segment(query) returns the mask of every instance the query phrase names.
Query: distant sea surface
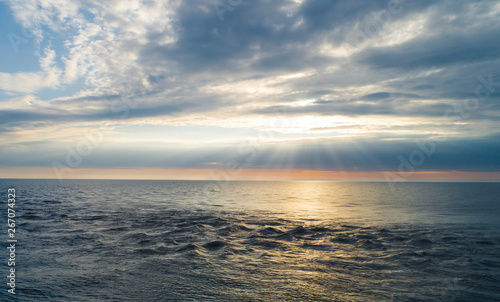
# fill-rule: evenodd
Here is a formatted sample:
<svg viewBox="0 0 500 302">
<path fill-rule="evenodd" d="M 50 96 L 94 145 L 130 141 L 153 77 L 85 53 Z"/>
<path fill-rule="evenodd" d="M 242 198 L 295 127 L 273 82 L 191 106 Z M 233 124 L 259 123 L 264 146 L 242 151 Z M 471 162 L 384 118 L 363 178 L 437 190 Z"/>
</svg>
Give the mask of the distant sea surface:
<svg viewBox="0 0 500 302">
<path fill-rule="evenodd" d="M 0 253 L 1 284 L 0 301 L 500 301 L 500 183 L 472 183 L 412 182 L 395 184 L 394 191 L 385 182 L 230 182 L 218 184 L 209 181 L 57 180 L 5 180 L 0 180 L 2 199 L 0 239 L 4 247 Z M 7 188 L 16 188 L 16 279 L 16 300 L 7 292 Z"/>
</svg>

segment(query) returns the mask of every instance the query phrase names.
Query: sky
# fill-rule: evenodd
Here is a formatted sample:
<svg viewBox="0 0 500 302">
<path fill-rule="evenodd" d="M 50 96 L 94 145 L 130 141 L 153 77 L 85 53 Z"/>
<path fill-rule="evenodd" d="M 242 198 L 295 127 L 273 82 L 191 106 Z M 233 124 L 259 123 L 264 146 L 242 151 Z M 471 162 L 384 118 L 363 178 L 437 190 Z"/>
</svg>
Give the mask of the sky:
<svg viewBox="0 0 500 302">
<path fill-rule="evenodd" d="M 500 3 L 496 1 L 450 1 L 220 0 L 109 0 L 1 0 L 0 5 L 0 178 L 55 178 L 210 179 L 220 181 L 239 179 L 366 179 L 400 182 L 408 180 L 500 180 L 500 21 Z"/>
</svg>

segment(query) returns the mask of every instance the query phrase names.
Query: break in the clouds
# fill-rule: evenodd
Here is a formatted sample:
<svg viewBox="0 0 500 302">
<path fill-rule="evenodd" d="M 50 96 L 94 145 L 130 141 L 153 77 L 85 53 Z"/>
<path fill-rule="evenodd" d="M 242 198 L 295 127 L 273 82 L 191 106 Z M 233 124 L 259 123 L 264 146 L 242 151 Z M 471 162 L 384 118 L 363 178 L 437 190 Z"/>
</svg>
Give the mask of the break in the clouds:
<svg viewBox="0 0 500 302">
<path fill-rule="evenodd" d="M 433 1 L 233 0 L 165 1 L 4 0 L 0 5 L 3 32 L 0 73 L 0 139 L 1 167 L 22 166 L 50 167 L 54 161 L 63 163 L 69 151 L 97 131 L 103 139 L 78 163 L 79 167 L 135 167 L 200 168 L 209 163 L 222 163 L 245 158 L 244 167 L 276 169 L 291 168 L 326 170 L 396 170 L 400 155 L 406 156 L 418 147 L 418 142 L 434 142 L 436 148 L 419 168 L 432 170 L 499 171 L 498 155 L 500 143 L 497 127 L 500 117 L 500 5 L 497 1 Z M 247 141 L 255 141 L 253 149 L 244 147 Z"/>
</svg>

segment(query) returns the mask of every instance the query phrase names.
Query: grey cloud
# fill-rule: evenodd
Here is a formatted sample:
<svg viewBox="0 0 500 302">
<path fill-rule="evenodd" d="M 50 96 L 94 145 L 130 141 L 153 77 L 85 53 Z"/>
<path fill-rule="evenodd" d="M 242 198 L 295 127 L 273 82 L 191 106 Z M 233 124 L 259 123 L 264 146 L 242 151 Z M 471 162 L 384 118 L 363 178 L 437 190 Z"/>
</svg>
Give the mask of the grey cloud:
<svg viewBox="0 0 500 302">
<path fill-rule="evenodd" d="M 141 84 L 127 82 L 130 73 L 134 73 L 131 82 L 142 76 L 155 87 L 137 98 L 137 108 L 131 108 L 127 118 L 152 117 L 215 112 L 220 109 L 235 108 L 233 114 L 245 117 L 258 115 L 267 116 L 278 110 L 288 116 L 313 115 L 341 115 L 359 117 L 366 115 L 378 115 L 384 118 L 401 117 L 442 117 L 446 111 L 476 93 L 480 80 L 491 73 L 496 86 L 482 92 L 488 95 L 479 100 L 480 107 L 467 118 L 467 122 L 483 122 L 492 128 L 496 127 L 500 118 L 500 46 L 498 17 L 491 11 L 496 1 L 401 1 L 402 12 L 391 15 L 391 22 L 409 22 L 420 16 L 425 21 L 417 35 L 401 43 L 382 43 L 391 37 L 382 35 L 395 26 L 389 24 L 360 45 L 351 45 L 350 34 L 357 29 L 363 31 L 367 21 L 374 19 L 372 13 L 386 9 L 389 1 L 356 1 L 306 0 L 292 10 L 296 2 L 289 0 L 265 0 L 245 1 L 233 10 L 225 13 L 222 23 L 210 1 L 182 1 L 172 16 L 176 40 L 166 44 L 162 42 L 163 31 L 157 28 L 149 28 L 140 44 L 131 39 L 122 45 L 136 51 L 138 67 L 120 77 L 118 85 L 124 92 L 111 91 L 105 94 L 55 100 L 50 102 L 54 109 L 0 110 L 0 131 L 5 132 L 22 125 L 84 121 L 120 120 L 123 112 L 110 109 L 109 104 L 119 100 Z M 367 169 L 393 166 L 398 154 L 412 149 L 411 145 L 385 142 L 381 133 L 377 140 L 344 147 L 336 144 L 339 154 L 325 153 L 320 146 L 297 146 L 297 166 L 311 166 L 316 161 L 334 169 L 336 155 L 347 168 L 357 165 Z M 440 152 L 426 162 L 427 168 L 449 169 L 454 165 L 467 169 L 498 169 L 498 136 L 493 136 L 480 141 L 465 137 L 462 141 L 442 143 Z M 265 81 L 279 75 L 308 71 L 309 75 L 273 84 L 280 92 L 258 100 L 250 93 L 240 98 L 234 92 L 208 93 L 199 88 L 252 79 Z M 329 56 L 319 48 L 325 43 L 336 47 L 344 45 L 354 46 L 358 52 L 347 53 L 345 58 Z M 194 151 L 188 165 L 199 161 L 220 161 L 232 154 L 230 150 L 201 155 Z M 262 104 L 260 109 L 240 112 L 239 105 L 253 100 Z M 262 152 L 258 164 L 265 165 L 266 159 L 276 154 L 272 148 Z M 95 153 L 95 164 L 104 164 L 111 155 Z M 290 106 L 294 101 L 313 98 L 313 103 L 306 106 Z M 81 109 L 69 111 L 65 105 L 79 105 Z M 87 106 L 102 103 L 105 109 Z M 475 134 L 481 136 L 483 129 L 478 127 Z M 137 156 L 132 149 L 124 154 Z M 153 75 L 145 70 L 160 70 Z M 160 161 L 166 166 L 173 165 L 168 161 Z M 152 158 L 160 159 L 159 155 L 151 154 Z M 146 161 L 137 164 L 149 165 Z"/>
<path fill-rule="evenodd" d="M 252 113 L 257 114 L 274 114 L 278 111 L 291 115 L 295 115 L 312 114 L 330 116 L 340 115 L 351 116 L 376 115 L 401 116 L 414 116 L 442 117 L 446 111 L 453 108 L 450 104 L 441 103 L 429 104 L 421 104 L 417 101 L 413 102 L 406 99 L 385 99 L 385 102 L 366 102 L 343 100 L 334 100 L 318 101 L 310 105 L 304 106 L 272 106 L 260 109 L 253 110 Z"/>
<path fill-rule="evenodd" d="M 449 140 L 442 142 L 423 139 L 416 141 L 381 141 L 377 139 L 366 139 L 351 141 L 332 139 L 306 144 L 286 143 L 288 152 L 283 152 L 283 145 L 279 146 L 272 144 L 255 147 L 239 144 L 228 146 L 205 146 L 201 148 L 190 148 L 172 145 L 167 148 L 158 148 L 138 149 L 126 144 L 103 145 L 93 151 L 81 164 L 80 168 L 104 168 L 121 167 L 128 168 L 143 167 L 166 168 L 191 168 L 210 169 L 215 167 L 206 167 L 205 162 L 220 162 L 223 169 L 225 163 L 231 162 L 245 168 L 329 170 L 342 171 L 397 171 L 403 158 L 408 161 L 410 154 L 416 150 L 425 154 L 422 163 L 415 167 L 420 171 L 469 171 L 484 172 L 500 170 L 500 144 L 499 135 L 494 136 L 469 139 Z M 67 150 L 43 143 L 32 143 L 29 149 L 12 151 L 0 150 L 0 155 L 3 160 L 0 166 L 50 166 L 52 162 L 64 160 Z M 426 155 L 420 146 L 424 144 L 434 151 Z"/>
<path fill-rule="evenodd" d="M 477 32 L 466 34 L 461 33 L 456 29 L 457 32 L 447 33 L 445 32 L 438 36 L 415 39 L 401 45 L 375 48 L 366 50 L 356 57 L 356 61 L 373 66 L 375 68 L 394 68 L 408 70 L 414 70 L 445 66 L 459 63 L 468 64 L 472 62 L 497 59 L 500 53 L 500 40 L 495 38 L 498 34 L 499 27 L 489 28 L 485 27 Z"/>
</svg>

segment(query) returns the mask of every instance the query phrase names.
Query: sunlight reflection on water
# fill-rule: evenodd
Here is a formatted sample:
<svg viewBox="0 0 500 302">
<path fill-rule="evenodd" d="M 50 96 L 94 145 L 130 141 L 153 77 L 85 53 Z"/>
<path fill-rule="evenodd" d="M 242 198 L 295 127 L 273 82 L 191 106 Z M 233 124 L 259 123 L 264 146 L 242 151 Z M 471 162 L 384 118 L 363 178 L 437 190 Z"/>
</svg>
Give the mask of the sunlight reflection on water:
<svg viewBox="0 0 500 302">
<path fill-rule="evenodd" d="M 309 301 L 387 301 L 498 300 L 500 277 L 500 235 L 498 231 L 499 189 L 495 184 L 416 183 L 402 184 L 393 194 L 385 183 L 303 182 L 231 182 L 219 192 L 203 192 L 206 182 L 163 181 L 11 181 L 1 180 L 1 188 L 14 185 L 19 193 L 19 235 L 22 259 L 19 265 L 19 301 Z M 3 292 L 0 298 L 9 301 Z"/>
</svg>

